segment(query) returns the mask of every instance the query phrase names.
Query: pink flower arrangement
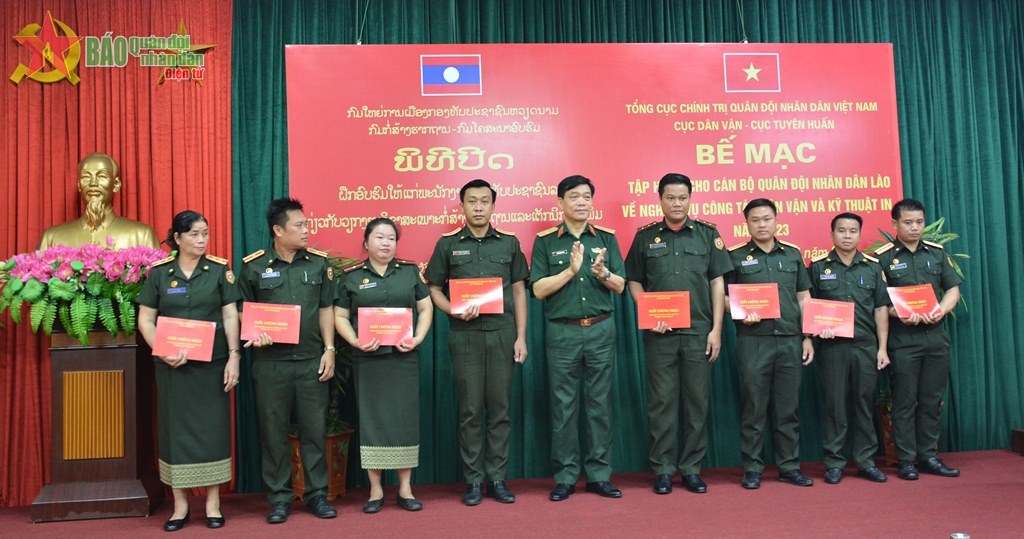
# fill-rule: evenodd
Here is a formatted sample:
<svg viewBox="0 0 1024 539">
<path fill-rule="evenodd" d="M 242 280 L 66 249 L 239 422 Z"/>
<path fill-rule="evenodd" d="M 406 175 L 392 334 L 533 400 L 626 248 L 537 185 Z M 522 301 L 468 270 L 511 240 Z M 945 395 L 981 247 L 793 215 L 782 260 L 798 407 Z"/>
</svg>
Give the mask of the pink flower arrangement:
<svg viewBox="0 0 1024 539">
<path fill-rule="evenodd" d="M 151 264 L 165 257 L 165 251 L 143 246 L 115 250 L 109 245 L 86 245 L 78 247 L 56 246 L 44 250 L 15 255 L 0 266 L 0 314 L 10 307 L 12 320 L 20 324 L 22 305 L 31 304 L 31 321 L 34 332 L 41 326 L 49 334 L 55 319 L 59 316 L 67 331 L 87 344 L 86 334 L 98 320 L 112 333 L 119 331 L 133 333 L 135 324 L 133 299 L 141 292 L 142 284 Z"/>
</svg>

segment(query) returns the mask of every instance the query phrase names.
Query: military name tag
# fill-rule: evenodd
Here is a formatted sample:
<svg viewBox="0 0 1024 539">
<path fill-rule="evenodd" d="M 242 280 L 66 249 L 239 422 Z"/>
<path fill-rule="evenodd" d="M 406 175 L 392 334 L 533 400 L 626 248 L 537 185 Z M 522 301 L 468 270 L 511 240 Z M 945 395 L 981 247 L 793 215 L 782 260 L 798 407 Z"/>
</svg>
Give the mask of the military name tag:
<svg viewBox="0 0 1024 539">
<path fill-rule="evenodd" d="M 379 284 L 376 282 L 373 282 L 369 283 L 361 284 L 359 287 L 360 290 L 364 289 L 373 288 L 377 286 Z"/>
<path fill-rule="evenodd" d="M 177 294 L 184 293 L 188 292 L 186 287 L 179 287 L 177 288 L 171 288 L 167 289 L 167 294 Z"/>
<path fill-rule="evenodd" d="M 741 262 L 742 267 L 743 266 L 748 266 L 755 265 L 759 263 L 758 259 L 752 259 L 748 260 L 745 260 Z"/>
<path fill-rule="evenodd" d="M 280 277 L 280 272 L 274 271 L 276 272 L 266 272 L 260 275 L 265 279 L 268 278 L 273 278 Z"/>
<path fill-rule="evenodd" d="M 820 276 L 820 280 L 833 280 L 837 278 L 837 274 L 821 274 Z"/>
<path fill-rule="evenodd" d="M 907 263 L 903 262 L 905 263 L 902 263 L 890 265 L 890 270 L 894 270 L 903 269 L 907 267 Z"/>
<path fill-rule="evenodd" d="M 651 249 L 666 248 L 667 246 L 668 245 L 664 242 L 660 242 L 662 243 L 655 243 L 649 244 L 649 248 Z"/>
<path fill-rule="evenodd" d="M 469 255 L 471 254 L 469 250 L 457 250 L 452 252 L 452 256 L 458 256 Z"/>
<path fill-rule="evenodd" d="M 566 250 L 558 250 L 560 251 L 555 251 L 551 252 L 551 256 L 558 256 L 568 254 L 568 251 Z"/>
</svg>

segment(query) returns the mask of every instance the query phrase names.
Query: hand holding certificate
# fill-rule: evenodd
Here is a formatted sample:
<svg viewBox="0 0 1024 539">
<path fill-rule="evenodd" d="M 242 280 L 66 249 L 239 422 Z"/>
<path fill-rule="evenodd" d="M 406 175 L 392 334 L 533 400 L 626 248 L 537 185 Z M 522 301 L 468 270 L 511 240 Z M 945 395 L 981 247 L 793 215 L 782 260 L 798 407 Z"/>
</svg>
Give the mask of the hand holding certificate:
<svg viewBox="0 0 1024 539">
<path fill-rule="evenodd" d="M 200 321 L 159 316 L 156 323 L 156 334 L 153 349 L 153 355 L 161 357 L 172 357 L 179 356 L 184 350 L 188 360 L 210 362 L 212 358 L 212 352 L 216 329 L 216 322 Z"/>
<path fill-rule="evenodd" d="M 689 292 L 685 291 L 675 292 L 647 292 L 638 294 L 638 323 L 639 329 L 654 329 L 663 321 L 669 329 L 682 329 L 691 327 L 690 312 L 690 303 Z"/>
<path fill-rule="evenodd" d="M 777 283 L 766 283 L 764 284 L 728 284 L 728 293 L 730 304 L 731 317 L 735 320 L 742 320 L 752 313 L 757 314 L 760 319 L 781 318 L 779 293 Z"/>
<path fill-rule="evenodd" d="M 299 305 L 244 302 L 240 337 L 244 340 L 257 340 L 264 333 L 270 336 L 272 342 L 277 343 L 297 344 L 299 339 L 300 319 L 301 309 Z"/>
<path fill-rule="evenodd" d="M 941 311 L 934 290 L 930 284 L 923 284 L 903 287 L 887 287 L 887 291 L 899 318 L 907 319 L 916 314 L 923 316 L 937 314 Z"/>
<path fill-rule="evenodd" d="M 854 338 L 854 303 L 810 298 L 803 301 L 802 330 L 804 334 L 819 335 L 826 329 L 830 329 L 834 337 Z"/>
<path fill-rule="evenodd" d="M 413 320 L 411 308 L 382 308 L 358 307 L 358 344 L 362 346 L 368 344 L 375 339 L 379 341 L 379 346 L 396 346 L 402 342 L 409 343 L 413 342 Z"/>
<path fill-rule="evenodd" d="M 453 279 L 449 280 L 451 311 L 453 315 L 463 314 L 469 310 L 472 305 L 478 305 L 480 314 L 502 314 L 504 310 L 504 298 L 502 280 L 499 276 L 494 278 L 481 278 Z"/>
</svg>

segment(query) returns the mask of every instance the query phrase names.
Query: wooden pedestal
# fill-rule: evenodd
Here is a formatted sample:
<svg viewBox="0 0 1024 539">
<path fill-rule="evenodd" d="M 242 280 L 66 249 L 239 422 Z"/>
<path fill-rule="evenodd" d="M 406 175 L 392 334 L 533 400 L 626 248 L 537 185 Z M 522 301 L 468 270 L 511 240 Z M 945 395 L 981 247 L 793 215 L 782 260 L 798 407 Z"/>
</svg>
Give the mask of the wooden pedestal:
<svg viewBox="0 0 1024 539">
<path fill-rule="evenodd" d="M 1024 455 L 1024 429 L 1014 429 L 1011 431 L 1012 445 L 1013 451 L 1017 452 L 1022 455 Z"/>
<path fill-rule="evenodd" d="M 147 516 L 163 499 L 164 491 L 156 476 L 153 446 L 152 413 L 153 365 L 149 347 L 138 343 L 136 336 L 116 335 L 97 331 L 89 334 L 90 346 L 82 346 L 77 340 L 63 333 L 54 333 L 51 341 L 52 420 L 51 483 L 43 488 L 32 503 L 32 521 L 37 522 L 136 516 Z"/>
</svg>

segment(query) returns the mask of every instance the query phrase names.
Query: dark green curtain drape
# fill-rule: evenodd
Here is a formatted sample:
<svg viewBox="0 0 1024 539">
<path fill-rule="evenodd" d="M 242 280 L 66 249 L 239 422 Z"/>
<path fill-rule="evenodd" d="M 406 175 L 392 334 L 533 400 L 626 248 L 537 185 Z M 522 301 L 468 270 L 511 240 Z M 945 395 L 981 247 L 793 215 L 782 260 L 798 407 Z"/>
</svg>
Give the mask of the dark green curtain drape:
<svg viewBox="0 0 1024 539">
<path fill-rule="evenodd" d="M 765 1 L 549 0 L 495 1 L 459 0 L 271 0 L 234 3 L 233 143 L 235 261 L 269 242 L 263 211 L 270 199 L 288 194 L 284 44 L 416 43 L 650 42 L 738 42 L 745 36 L 752 42 L 892 42 L 894 49 L 905 194 L 926 202 L 930 220 L 945 215 L 948 228 L 961 234 L 951 250 L 971 253 L 962 290 L 971 308 L 947 323 L 953 342 L 951 384 L 943 414 L 942 450 L 970 450 L 1008 447 L 1010 428 L 1024 426 L 1024 365 L 1017 359 L 1024 351 L 1024 335 L 1015 327 L 1024 314 L 1024 289 L 1019 270 L 1024 266 L 1024 239 L 1016 220 L 1024 206 L 1021 157 L 1024 91 L 1024 7 L 1016 0 L 994 0 L 989 2 L 836 0 L 812 2 Z M 447 322 L 439 316 L 431 336 L 421 349 L 421 463 L 413 478 L 420 483 L 461 481 L 458 460 L 456 410 L 451 369 L 447 356 Z M 511 478 L 549 476 L 549 420 L 541 302 L 530 300 L 529 359 L 519 371 L 514 388 Z M 646 378 L 631 302 L 624 298 L 617 307 L 619 357 L 616 369 L 614 466 L 617 472 L 647 469 Z M 734 359 L 734 334 L 728 322 L 723 353 L 714 370 L 707 467 L 739 464 L 739 391 Z M 258 432 L 254 417 L 251 384 L 238 387 L 239 486 L 242 491 L 261 490 Z M 818 390 L 814 367 L 806 368 L 801 397 L 801 456 L 806 461 L 821 458 Z M 362 485 L 365 479 L 352 455 L 350 480 Z M 571 171 L 551 171 L 551 183 Z"/>
</svg>

